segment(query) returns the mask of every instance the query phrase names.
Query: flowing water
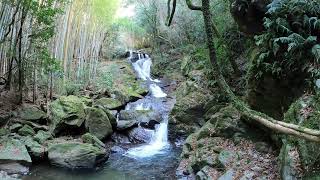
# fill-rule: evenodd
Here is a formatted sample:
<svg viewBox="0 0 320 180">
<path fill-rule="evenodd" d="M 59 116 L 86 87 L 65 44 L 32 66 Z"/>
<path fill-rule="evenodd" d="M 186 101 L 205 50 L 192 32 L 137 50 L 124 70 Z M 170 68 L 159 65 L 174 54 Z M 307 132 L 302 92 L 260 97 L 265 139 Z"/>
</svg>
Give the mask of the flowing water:
<svg viewBox="0 0 320 180">
<path fill-rule="evenodd" d="M 118 180 L 153 179 L 175 179 L 175 171 L 181 149 L 168 141 L 168 116 L 174 104 L 174 99 L 167 97 L 167 94 L 161 89 L 161 81 L 156 79 L 152 79 L 151 74 L 152 59 L 146 54 L 138 53 L 134 59 L 132 51 L 129 59 L 136 73 L 138 78 L 144 80 L 144 85 L 149 88 L 150 93 L 144 98 L 132 103 L 130 103 L 124 108 L 127 110 L 153 110 L 159 112 L 162 120 L 160 124 L 156 125 L 155 130 L 148 130 L 152 137 L 149 143 L 137 145 L 125 145 L 127 151 L 111 154 L 107 162 L 102 166 L 96 170 L 86 171 L 85 170 L 73 171 L 53 167 L 46 164 L 43 164 L 33 167 L 30 175 L 23 178 L 23 180 Z"/>
</svg>

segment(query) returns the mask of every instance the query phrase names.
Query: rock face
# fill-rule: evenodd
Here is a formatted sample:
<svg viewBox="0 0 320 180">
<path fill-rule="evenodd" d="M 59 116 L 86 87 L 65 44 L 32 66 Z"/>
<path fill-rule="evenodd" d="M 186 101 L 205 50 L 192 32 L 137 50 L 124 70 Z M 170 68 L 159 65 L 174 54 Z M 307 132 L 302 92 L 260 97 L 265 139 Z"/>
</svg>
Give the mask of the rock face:
<svg viewBox="0 0 320 180">
<path fill-rule="evenodd" d="M 94 146 L 90 144 L 82 143 L 70 142 L 65 143 L 52 145 L 49 147 L 48 154 L 49 160 L 51 164 L 56 166 L 73 169 L 84 168 L 93 168 L 97 165 L 103 162 L 107 159 L 108 155 L 106 151 Z"/>
<path fill-rule="evenodd" d="M 79 128 L 83 123 L 85 119 L 85 105 L 82 99 L 76 96 L 63 96 L 58 99 L 50 104 L 50 108 L 51 116 L 50 130 L 55 134 L 60 132 L 63 127 L 67 129 L 68 126 L 74 127 L 78 127 Z"/>
<path fill-rule="evenodd" d="M 89 132 L 93 135 L 100 139 L 103 139 L 111 135 L 113 131 L 112 128 L 112 126 L 107 115 L 102 109 L 94 108 L 88 108 L 86 109 L 87 113 L 85 125 Z"/>
<path fill-rule="evenodd" d="M 319 117 L 320 107 L 320 95 L 304 95 L 295 102 L 291 106 L 285 115 L 285 121 L 290 123 L 297 124 L 301 125 L 301 126 L 313 129 L 319 129 L 320 125 Z M 317 172 L 316 174 L 320 175 L 320 171 L 318 170 L 317 166 L 320 162 L 320 150 L 319 152 L 320 145 L 317 143 L 311 142 L 301 139 L 290 137 L 290 141 L 295 143 L 291 144 L 297 146 L 299 154 L 303 167 L 311 172 L 315 170 Z"/>
<path fill-rule="evenodd" d="M 202 89 L 192 82 L 187 81 L 178 87 L 176 91 L 176 96 L 177 101 L 170 115 L 170 121 L 171 127 L 170 131 L 175 131 L 172 133 L 180 135 L 187 135 L 193 132 L 201 127 L 205 122 L 204 117 L 205 111 L 204 107 L 209 98 L 208 93 Z"/>
</svg>

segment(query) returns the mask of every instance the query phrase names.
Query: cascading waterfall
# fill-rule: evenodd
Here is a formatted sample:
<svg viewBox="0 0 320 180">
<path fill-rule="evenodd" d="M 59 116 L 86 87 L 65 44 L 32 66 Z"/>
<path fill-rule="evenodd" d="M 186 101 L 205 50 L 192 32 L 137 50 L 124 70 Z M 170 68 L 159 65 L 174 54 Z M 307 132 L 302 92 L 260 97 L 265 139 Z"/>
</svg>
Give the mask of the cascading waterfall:
<svg viewBox="0 0 320 180">
<path fill-rule="evenodd" d="M 162 118 L 162 122 L 158 125 L 156 127 L 152 135 L 151 141 L 146 145 L 135 148 L 130 149 L 127 151 L 127 155 L 135 157 L 141 157 L 139 158 L 149 157 L 154 155 L 163 153 L 163 149 L 164 150 L 169 147 L 168 138 L 168 116 L 163 114 Z M 159 98 L 163 98 L 168 95 L 162 91 L 162 89 L 155 83 L 159 83 L 160 81 L 156 79 L 154 81 L 151 77 L 150 71 L 152 63 L 151 58 L 147 55 L 138 53 L 138 59 L 136 62 L 132 62 L 133 57 L 133 53 L 131 50 L 129 60 L 131 60 L 133 67 L 136 72 L 138 77 L 150 83 L 149 87 L 151 94 L 152 98 L 158 99 Z M 150 106 L 142 103 L 136 106 L 134 110 L 151 110 Z M 131 106 L 127 108 L 132 108 Z"/>
</svg>

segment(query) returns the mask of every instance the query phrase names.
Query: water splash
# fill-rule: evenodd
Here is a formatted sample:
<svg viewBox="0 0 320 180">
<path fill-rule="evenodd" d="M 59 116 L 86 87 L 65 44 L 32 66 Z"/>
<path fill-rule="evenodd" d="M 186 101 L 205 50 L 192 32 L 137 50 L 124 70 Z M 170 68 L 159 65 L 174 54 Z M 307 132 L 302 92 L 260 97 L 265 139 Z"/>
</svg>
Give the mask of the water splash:
<svg viewBox="0 0 320 180">
<path fill-rule="evenodd" d="M 152 136 L 151 140 L 148 144 L 138 147 L 130 149 L 126 152 L 126 155 L 131 157 L 138 158 L 143 158 L 153 156 L 159 154 L 165 153 L 165 151 L 170 145 L 168 142 L 168 115 L 165 115 L 162 122 L 158 125 L 156 125 L 155 129 Z M 138 59 L 136 62 L 132 62 L 133 54 L 130 50 L 130 59 L 132 63 L 134 69 L 137 73 L 138 77 L 146 81 L 150 81 L 153 83 L 148 86 L 150 90 L 152 98 L 163 98 L 167 96 L 167 94 L 163 92 L 161 88 L 156 84 L 161 82 L 160 80 L 151 78 L 151 68 L 152 62 L 150 57 L 146 54 L 142 54 L 138 53 Z M 140 103 L 134 107 L 136 111 L 137 110 L 148 110 L 151 108 L 143 103 Z M 125 109 L 133 109 L 133 107 L 129 106 Z"/>
<path fill-rule="evenodd" d="M 157 154 L 161 154 L 165 153 L 165 150 L 170 147 L 170 144 L 168 142 L 168 120 L 166 119 L 165 121 L 156 126 L 156 129 L 152 138 L 149 144 L 134 148 L 128 150 L 126 154 L 131 157 L 143 158 L 153 156 Z"/>
<path fill-rule="evenodd" d="M 157 85 L 155 84 L 151 84 L 150 86 L 150 90 L 153 97 L 160 98 L 166 97 L 167 95 L 167 94 L 163 92 L 161 88 Z"/>
</svg>

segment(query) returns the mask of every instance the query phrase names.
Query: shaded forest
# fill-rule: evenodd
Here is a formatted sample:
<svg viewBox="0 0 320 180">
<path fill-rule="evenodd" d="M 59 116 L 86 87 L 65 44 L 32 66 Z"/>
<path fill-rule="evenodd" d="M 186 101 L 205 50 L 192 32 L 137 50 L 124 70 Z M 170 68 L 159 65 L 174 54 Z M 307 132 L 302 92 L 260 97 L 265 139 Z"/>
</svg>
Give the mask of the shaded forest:
<svg viewBox="0 0 320 180">
<path fill-rule="evenodd" d="M 319 179 L 320 105 L 320 2 L 316 0 L 180 0 L 135 0 L 35 0 L 1 0 L 0 8 L 0 177 L 28 179 L 52 178 L 46 175 L 55 166 L 71 169 L 90 169 L 98 167 L 107 169 L 98 177 L 88 174 L 79 177 L 57 170 L 58 178 L 103 179 L 110 177 L 117 179 L 220 179 Z M 48 164 L 42 175 L 36 175 L 39 164 Z M 128 165 L 127 157 L 137 160 Z M 20 157 L 12 158 L 18 148 Z M 164 159 L 158 165 L 155 159 Z M 149 163 L 147 169 L 141 162 Z"/>
</svg>

